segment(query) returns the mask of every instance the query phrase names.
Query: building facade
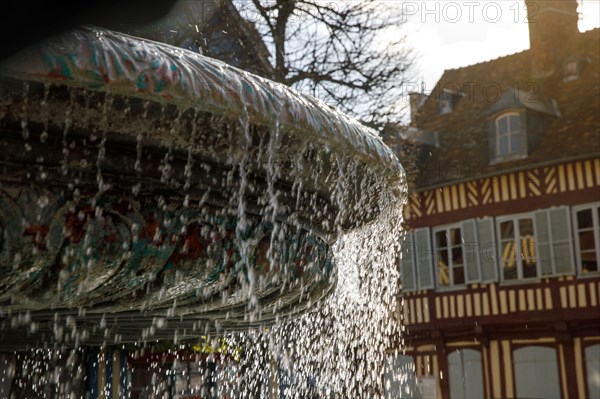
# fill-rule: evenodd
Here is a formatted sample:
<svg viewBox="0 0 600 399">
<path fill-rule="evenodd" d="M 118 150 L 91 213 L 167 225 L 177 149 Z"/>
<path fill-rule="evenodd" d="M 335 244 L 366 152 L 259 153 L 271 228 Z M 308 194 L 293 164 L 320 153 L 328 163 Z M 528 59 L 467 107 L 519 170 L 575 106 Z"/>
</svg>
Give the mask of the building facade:
<svg viewBox="0 0 600 399">
<path fill-rule="evenodd" d="M 398 303 L 398 316 L 405 327 L 401 343 L 390 353 L 388 397 L 487 398 L 600 398 L 600 29 L 579 33 L 576 0 L 525 2 L 536 14 L 536 22 L 530 20 L 530 50 L 474 65 L 446 71 L 414 115 L 411 127 L 422 131 L 416 169 L 405 214 L 407 229 L 400 260 L 402 291 Z"/>
</svg>

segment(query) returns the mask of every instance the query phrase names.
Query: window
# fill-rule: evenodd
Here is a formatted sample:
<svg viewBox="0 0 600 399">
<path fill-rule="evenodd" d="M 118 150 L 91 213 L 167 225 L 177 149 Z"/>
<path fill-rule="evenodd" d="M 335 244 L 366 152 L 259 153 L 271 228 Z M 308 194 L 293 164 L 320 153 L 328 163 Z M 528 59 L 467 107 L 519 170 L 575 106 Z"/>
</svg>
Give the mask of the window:
<svg viewBox="0 0 600 399">
<path fill-rule="evenodd" d="M 496 157 L 500 158 L 512 155 L 517 155 L 524 154 L 525 150 L 525 145 L 524 141 L 525 135 L 523 129 L 521 128 L 520 117 L 518 113 L 509 113 L 501 116 L 496 119 Z"/>
<path fill-rule="evenodd" d="M 488 217 L 480 219 L 468 219 L 456 224 L 434 228 L 431 234 L 429 227 L 407 232 L 404 240 L 401 245 L 402 253 L 400 261 L 400 270 L 402 290 L 407 291 L 426 290 L 434 288 L 436 279 L 438 288 L 464 287 L 468 284 L 497 281 L 497 260 L 493 218 Z"/>
<path fill-rule="evenodd" d="M 532 213 L 499 217 L 496 219 L 498 243 L 498 258 L 500 262 L 500 270 L 503 281 L 518 281 L 516 280 L 576 274 L 573 257 L 573 247 L 571 231 L 570 212 L 568 207 L 562 206 L 538 210 Z"/>
<path fill-rule="evenodd" d="M 563 81 L 568 82 L 576 80 L 580 77 L 584 70 L 592 61 L 589 57 L 583 57 L 579 56 L 571 55 L 563 62 Z"/>
<path fill-rule="evenodd" d="M 440 96 L 439 103 L 439 114 L 442 115 L 450 113 L 453 111 L 455 105 L 460 99 L 464 94 L 462 92 L 445 88 L 444 88 Z"/>
<path fill-rule="evenodd" d="M 563 62 L 563 81 L 567 82 L 577 80 L 581 74 L 582 70 L 590 60 L 586 57 L 582 57 L 571 55 Z"/>
<path fill-rule="evenodd" d="M 584 275 L 588 273 L 595 273 L 599 271 L 600 253 L 600 204 L 579 206 L 573 209 L 574 228 L 575 234 L 578 270 L 580 274 Z"/>
<path fill-rule="evenodd" d="M 530 346 L 517 349 L 513 352 L 514 372 L 516 388 L 516 396 L 519 398 L 538 398 L 557 399 L 561 397 L 556 352 L 554 348 L 538 346 Z"/>
<path fill-rule="evenodd" d="M 597 344 L 589 346 L 585 349 L 585 360 L 587 376 L 588 394 L 588 398 L 600 398 L 600 344 Z"/>
<path fill-rule="evenodd" d="M 435 231 L 435 256 L 438 273 L 438 282 L 440 287 L 460 286 L 465 284 L 465 270 L 463 254 L 463 240 L 460 226 L 452 226 Z"/>
<path fill-rule="evenodd" d="M 600 202 L 575 208 L 572 212 L 568 206 L 553 207 L 522 214 L 500 216 L 496 218 L 467 219 L 455 224 L 437 227 L 432 229 L 423 228 L 407 232 L 402 248 L 400 267 L 403 291 L 432 290 L 437 280 L 437 288 L 463 288 L 472 283 L 487 283 L 500 280 L 506 282 L 561 276 L 572 276 L 576 274 L 574 248 L 580 248 L 580 269 L 585 273 L 600 273 Z M 578 238 L 577 247 L 573 241 L 573 230 Z M 570 223 L 572 214 L 575 220 L 574 224 Z"/>
<path fill-rule="evenodd" d="M 564 71 L 564 79 L 565 81 L 569 81 L 576 80 L 579 76 L 579 62 L 575 60 L 571 60 L 566 63 L 565 62 Z"/>
<path fill-rule="evenodd" d="M 476 399 L 484 397 L 483 380 L 482 361 L 481 352 L 471 349 L 457 350 L 448 355 L 448 363 L 450 390 L 450 398 L 463 399 L 471 398 Z"/>
<path fill-rule="evenodd" d="M 501 272 L 504 281 L 539 277 L 538 273 L 535 236 L 534 235 L 533 219 L 530 215 L 505 218 L 498 218 L 498 226 L 500 242 L 500 249 Z"/>
<path fill-rule="evenodd" d="M 440 114 L 443 115 L 452 112 L 452 104 L 450 100 L 450 99 L 449 99 L 444 98 L 440 99 Z"/>
</svg>

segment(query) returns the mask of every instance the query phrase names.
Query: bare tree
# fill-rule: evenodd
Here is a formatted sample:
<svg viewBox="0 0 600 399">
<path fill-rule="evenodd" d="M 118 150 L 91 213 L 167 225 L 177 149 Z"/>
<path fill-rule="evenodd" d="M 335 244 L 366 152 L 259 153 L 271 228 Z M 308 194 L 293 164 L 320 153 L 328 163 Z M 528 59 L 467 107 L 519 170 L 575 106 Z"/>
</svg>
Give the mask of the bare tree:
<svg viewBox="0 0 600 399">
<path fill-rule="evenodd" d="M 240 0 L 234 4 L 244 19 L 254 23 L 270 51 L 275 80 L 317 97 L 373 127 L 382 127 L 387 121 L 400 121 L 403 110 L 399 109 L 399 102 L 404 85 L 407 81 L 412 59 L 411 51 L 405 45 L 405 39 L 400 30 L 403 20 L 400 7 L 397 2 L 348 0 L 336 1 L 302 0 Z"/>
<path fill-rule="evenodd" d="M 404 21 L 401 3 L 393 1 L 351 0 L 160 0 L 173 4 L 168 14 L 154 24 L 132 26 L 124 17 L 121 24 L 111 23 L 119 30 L 197 51 L 259 74 L 314 96 L 373 127 L 381 128 L 388 122 L 402 122 L 404 114 L 401 98 L 405 85 L 411 78 L 409 74 L 413 54 L 407 46 L 401 29 Z"/>
</svg>

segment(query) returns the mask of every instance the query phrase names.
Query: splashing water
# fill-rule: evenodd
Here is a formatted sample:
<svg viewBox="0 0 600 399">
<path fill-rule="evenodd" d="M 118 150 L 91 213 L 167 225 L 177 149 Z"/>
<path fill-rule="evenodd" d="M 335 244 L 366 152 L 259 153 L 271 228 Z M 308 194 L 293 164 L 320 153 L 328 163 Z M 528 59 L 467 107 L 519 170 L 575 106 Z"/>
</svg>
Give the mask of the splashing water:
<svg viewBox="0 0 600 399">
<path fill-rule="evenodd" d="M 382 376 L 387 351 L 398 346 L 400 333 L 396 312 L 398 275 L 395 267 L 399 233 L 398 228 L 401 217 L 396 203 L 389 203 L 383 218 L 372 225 L 346 234 L 339 239 L 334 246 L 335 260 L 338 270 L 338 282 L 335 292 L 317 309 L 291 321 L 279 323 L 259 333 L 249 333 L 238 338 L 248 350 L 247 356 L 241 364 L 249 371 L 243 384 L 243 397 L 279 397 L 280 385 L 285 387 L 282 393 L 283 398 L 304 398 L 319 394 L 329 397 L 379 398 L 384 396 L 386 382 Z M 273 373 L 278 373 L 279 385 L 270 385 L 263 383 L 272 379 Z M 269 368 L 255 366 L 262 361 L 276 366 Z M 268 389 L 272 390 L 269 395 L 264 392 Z"/>
<path fill-rule="evenodd" d="M 397 324 L 397 258 L 405 192 L 404 172 L 398 161 L 374 133 L 311 97 L 193 53 L 95 28 L 83 28 L 16 57 L 0 68 L 0 110 L 3 172 L 0 176 L 0 351 L 34 349 L 1 359 L 11 366 L 0 368 L 13 387 L 36 386 L 22 395 L 82 394 L 81 382 L 64 380 L 65 369 L 86 377 L 85 365 L 128 363 L 112 359 L 110 350 L 128 350 L 134 359 L 159 342 L 169 342 L 162 352 L 171 354 L 172 369 L 164 369 L 160 359 L 152 361 L 154 396 L 167 389 L 161 382 L 186 362 L 199 369 L 212 370 L 217 397 L 270 397 L 281 391 L 284 398 L 300 398 L 327 392 L 345 397 L 383 397 L 385 382 L 382 377 L 386 351 L 399 345 L 401 328 Z M 189 349 L 200 339 L 208 344 L 203 357 L 182 358 L 176 349 Z M 222 346 L 239 348 L 235 355 L 221 351 Z M 125 387 L 132 382 L 114 380 L 113 385 Z"/>
</svg>

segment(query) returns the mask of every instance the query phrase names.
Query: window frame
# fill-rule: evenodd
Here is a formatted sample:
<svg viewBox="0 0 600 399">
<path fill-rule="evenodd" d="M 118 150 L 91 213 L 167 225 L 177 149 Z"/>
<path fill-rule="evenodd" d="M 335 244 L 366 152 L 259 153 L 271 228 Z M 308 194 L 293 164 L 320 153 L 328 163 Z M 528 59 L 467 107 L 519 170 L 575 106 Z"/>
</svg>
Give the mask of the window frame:
<svg viewBox="0 0 600 399">
<path fill-rule="evenodd" d="M 571 207 L 571 214 L 573 245 L 575 253 L 576 267 L 576 275 L 579 277 L 597 277 L 600 273 L 600 202 L 591 202 L 593 203 L 582 204 Z M 577 213 L 587 209 L 592 209 L 592 231 L 594 234 L 594 243 L 598 268 L 598 270 L 593 272 L 583 273 L 580 244 L 578 222 L 577 217 Z"/>
<path fill-rule="evenodd" d="M 527 283 L 538 281 L 541 279 L 541 266 L 538 247 L 538 234 L 535 222 L 534 214 L 530 212 L 499 216 L 495 217 L 495 227 L 497 251 L 497 269 L 499 273 L 499 281 L 504 284 Z M 518 220 L 527 218 L 531 219 L 533 230 L 533 236 L 536 264 L 536 277 L 523 277 L 523 260 L 521 256 L 519 256 L 522 243 L 520 239 L 516 239 L 520 236 L 520 229 L 518 224 Z M 502 238 L 500 224 L 507 221 L 512 221 L 515 234 L 515 242 L 518 244 L 516 256 L 517 278 L 513 279 L 505 279 L 504 274 L 502 254 Z"/>
<path fill-rule="evenodd" d="M 467 279 L 467 266 L 465 260 L 465 245 L 462 226 L 460 222 L 456 223 L 439 226 L 432 228 L 432 244 L 435 273 L 437 289 L 444 291 L 464 289 L 468 286 Z M 461 238 L 461 242 L 460 246 L 463 260 L 462 266 L 463 270 L 464 280 L 463 284 L 456 285 L 454 282 L 453 264 L 451 254 L 451 249 L 457 246 L 455 245 L 451 245 L 449 239 L 450 235 L 449 234 L 450 229 L 459 229 Z M 450 282 L 448 285 L 442 285 L 440 280 L 439 267 L 437 258 L 438 252 L 436 234 L 441 231 L 445 231 L 447 236 L 447 245 L 444 250 L 449 251 L 448 263 Z"/>
<path fill-rule="evenodd" d="M 496 117 L 494 122 L 495 130 L 495 159 L 503 159 L 522 156 L 526 155 L 526 142 L 525 144 L 526 135 L 521 122 L 521 113 L 514 111 L 510 111 L 501 114 Z M 523 147 L 518 152 L 512 151 L 512 137 L 519 135 L 523 137 L 522 144 Z M 500 140 L 501 136 L 508 136 L 508 152 L 504 153 L 505 154 L 500 153 Z M 511 116 L 516 117 L 519 122 L 519 130 L 511 130 L 511 123 L 510 125 Z M 506 118 L 507 124 L 507 130 L 505 133 L 501 133 L 499 127 L 500 121 Z"/>
</svg>

